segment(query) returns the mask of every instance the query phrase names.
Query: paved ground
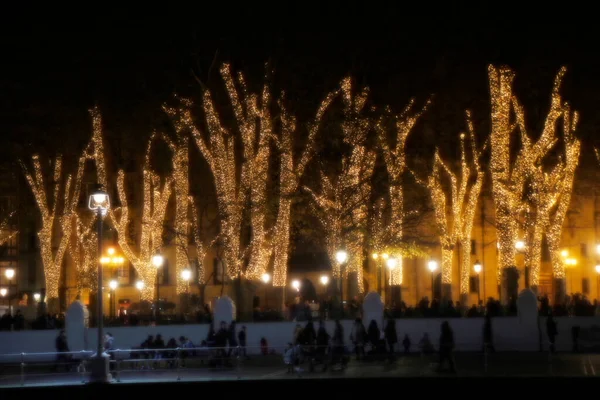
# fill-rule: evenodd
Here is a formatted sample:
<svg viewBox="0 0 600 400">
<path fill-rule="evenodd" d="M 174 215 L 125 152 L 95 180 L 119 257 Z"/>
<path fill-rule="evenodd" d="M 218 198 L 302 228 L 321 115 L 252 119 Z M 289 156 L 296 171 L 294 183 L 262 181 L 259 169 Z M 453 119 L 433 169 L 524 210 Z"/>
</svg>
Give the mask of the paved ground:
<svg viewBox="0 0 600 400">
<path fill-rule="evenodd" d="M 426 357 L 413 356 L 400 358 L 393 364 L 382 362 L 361 362 L 351 361 L 345 371 L 322 371 L 319 366 L 313 373 L 303 370 L 289 374 L 279 358 L 254 359 L 243 363 L 239 368 L 225 369 L 210 369 L 204 366 L 189 364 L 187 368 L 182 368 L 178 371 L 173 369 L 137 370 L 121 370 L 117 383 L 128 383 L 178 381 L 187 382 L 211 380 L 252 380 L 300 378 L 304 377 L 323 378 L 371 378 L 433 376 L 440 376 L 437 371 L 436 356 Z M 596 370 L 600 376 L 600 355 L 557 354 L 550 360 L 547 353 L 500 353 L 492 354 L 485 360 L 481 354 L 471 353 L 460 353 L 455 355 L 458 376 L 466 377 L 501 376 L 513 377 L 518 376 L 596 376 Z M 24 386 L 34 386 L 77 385 L 87 381 L 87 376 L 73 372 L 54 372 L 48 366 L 35 368 L 31 367 L 25 369 Z M 0 372 L 0 387 L 10 387 L 21 386 L 22 382 L 19 367 L 4 367 Z M 456 375 L 443 373 L 440 375 L 450 377 Z"/>
</svg>

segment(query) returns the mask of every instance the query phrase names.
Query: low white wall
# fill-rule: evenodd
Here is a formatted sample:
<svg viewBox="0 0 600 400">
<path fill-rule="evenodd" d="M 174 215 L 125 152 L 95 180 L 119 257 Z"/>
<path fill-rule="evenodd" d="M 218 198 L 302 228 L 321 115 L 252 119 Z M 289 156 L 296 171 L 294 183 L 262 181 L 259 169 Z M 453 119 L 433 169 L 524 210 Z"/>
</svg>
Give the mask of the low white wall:
<svg viewBox="0 0 600 400">
<path fill-rule="evenodd" d="M 208 331 L 208 324 L 188 325 L 143 326 L 131 327 L 111 327 L 104 330 L 115 336 L 115 348 L 126 349 L 139 346 L 149 335 L 162 334 L 165 344 L 171 337 L 177 339 L 182 335 L 188 337 L 197 345 L 206 338 Z M 6 354 L 54 352 L 57 330 L 30 330 L 32 331 L 0 332 L 0 362 L 7 361 Z M 517 316 L 492 319 L 494 345 L 498 351 L 537 351 L 539 347 L 539 335 L 527 334 L 534 337 L 523 337 Z M 292 340 L 296 322 L 269 322 L 265 323 L 238 323 L 238 331 L 244 324 L 247 328 L 248 353 L 258 353 L 260 339 L 265 336 L 270 347 L 275 349 L 279 352 Z M 457 351 L 477 351 L 482 350 L 483 318 L 448 319 L 454 332 Z M 407 333 L 412 343 L 413 349 L 417 348 L 418 343 L 424 333 L 428 333 L 433 344 L 437 349 L 440 333 L 440 326 L 444 319 L 424 319 L 400 319 L 395 321 L 400 344 Z M 583 329 L 596 325 L 600 326 L 600 317 L 565 317 L 556 319 L 559 333 L 557 340 L 557 351 L 570 351 L 572 346 L 571 337 L 571 326 L 578 325 Z M 96 329 L 88 329 L 88 349 L 93 350 L 96 345 Z M 547 349 L 546 323 L 544 318 L 540 318 L 540 325 L 542 332 L 543 349 Z M 342 321 L 345 336 L 348 345 L 353 321 Z M 329 333 L 333 335 L 334 321 L 328 321 L 326 326 Z"/>
</svg>

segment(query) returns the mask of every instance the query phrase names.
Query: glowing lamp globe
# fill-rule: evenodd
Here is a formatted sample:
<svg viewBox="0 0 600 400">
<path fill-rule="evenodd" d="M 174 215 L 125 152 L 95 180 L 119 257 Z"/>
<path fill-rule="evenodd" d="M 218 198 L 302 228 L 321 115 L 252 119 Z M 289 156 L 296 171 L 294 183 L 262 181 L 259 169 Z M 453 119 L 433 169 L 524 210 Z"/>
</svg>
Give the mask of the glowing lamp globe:
<svg viewBox="0 0 600 400">
<path fill-rule="evenodd" d="M 136 288 L 141 291 L 141 289 L 142 291 L 145 285 L 143 281 L 140 280 L 136 282 Z"/>
<path fill-rule="evenodd" d="M 34 293 L 33 296 L 35 301 L 38 302 L 40 301 L 41 297 L 40 293 Z"/>
<path fill-rule="evenodd" d="M 320 283 L 323 285 L 327 285 L 329 282 L 329 277 L 325 275 L 324 275 L 320 277 Z"/>
<path fill-rule="evenodd" d="M 191 278 L 191 270 L 189 269 L 185 269 L 181 271 L 181 276 L 184 281 L 189 281 Z"/>
<path fill-rule="evenodd" d="M 482 266 L 480 262 L 478 261 L 476 261 L 474 265 L 474 270 L 478 275 L 482 270 Z"/>
<path fill-rule="evenodd" d="M 109 282 L 109 286 L 111 290 L 115 290 L 118 286 L 118 282 L 116 280 L 112 280 Z"/>
<path fill-rule="evenodd" d="M 391 270 L 395 269 L 396 268 L 398 264 L 398 260 L 395 258 L 388 258 L 386 262 L 386 266 Z"/>
<path fill-rule="evenodd" d="M 164 257 L 162 255 L 158 254 L 152 257 L 152 265 L 157 268 L 159 268 L 163 265 L 164 261 Z"/>
<path fill-rule="evenodd" d="M 270 274 L 266 273 L 264 273 L 263 275 L 262 273 L 261 279 L 265 284 L 269 283 L 271 279 L 271 278 Z"/>
<path fill-rule="evenodd" d="M 432 260 L 428 262 L 428 268 L 430 272 L 434 272 L 436 269 L 437 271 L 438 263 L 434 260 Z"/>
<path fill-rule="evenodd" d="M 5 297 L 7 294 L 7 289 L 5 288 L 0 288 L 0 296 Z"/>
<path fill-rule="evenodd" d="M 88 208 L 93 211 L 97 211 L 100 210 L 105 212 L 109 209 L 110 205 L 109 195 L 105 191 L 101 190 L 97 190 L 90 195 L 88 204 Z"/>
<path fill-rule="evenodd" d="M 6 278 L 10 280 L 11 278 L 12 280 L 15 275 L 15 270 L 11 268 L 9 268 L 5 270 L 5 274 Z"/>
<path fill-rule="evenodd" d="M 293 288 L 297 290 L 298 292 L 300 288 L 300 281 L 298 280 L 293 280 L 291 284 Z"/>
<path fill-rule="evenodd" d="M 348 257 L 347 253 L 345 251 L 341 250 L 336 253 L 336 258 L 337 262 L 341 264 L 346 262 Z"/>
</svg>

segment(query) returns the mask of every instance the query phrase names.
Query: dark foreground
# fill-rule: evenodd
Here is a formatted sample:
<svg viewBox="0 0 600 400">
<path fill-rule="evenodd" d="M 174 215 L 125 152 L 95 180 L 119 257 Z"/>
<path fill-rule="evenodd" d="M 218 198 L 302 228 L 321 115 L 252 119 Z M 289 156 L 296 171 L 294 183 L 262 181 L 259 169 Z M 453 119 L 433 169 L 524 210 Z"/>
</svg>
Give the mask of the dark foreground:
<svg viewBox="0 0 600 400">
<path fill-rule="evenodd" d="M 32 368 L 20 376 L 19 368 L 0 368 L 0 391 L 4 400 L 5 395 L 41 390 L 45 397 L 52 392 L 60 393 L 68 387 L 69 399 L 75 394 L 88 398 L 101 392 L 109 393 L 109 400 L 123 396 L 133 390 L 136 397 L 143 393 L 156 394 L 155 390 L 164 389 L 178 393 L 193 387 L 227 388 L 227 394 L 257 389 L 253 385 L 257 382 L 263 387 L 261 397 L 269 397 L 274 393 L 271 388 L 280 385 L 291 395 L 296 394 L 290 385 L 303 388 L 339 387 L 340 393 L 352 393 L 356 384 L 363 389 L 373 380 L 383 385 L 393 382 L 402 381 L 403 388 L 419 381 L 420 390 L 437 390 L 439 385 L 425 383 L 443 381 L 445 386 L 468 379 L 495 378 L 517 378 L 544 379 L 550 377 L 554 383 L 557 378 L 586 378 L 596 383 L 597 370 L 600 377 L 600 355 L 558 354 L 551 357 L 546 353 L 492 353 L 486 359 L 479 353 L 456 353 L 456 373 L 437 372 L 437 356 L 421 356 L 401 357 L 392 364 L 384 361 L 366 362 L 351 361 L 345 370 L 323 370 L 318 366 L 313 373 L 305 369 L 289 373 L 279 357 L 253 359 L 235 368 L 210 369 L 199 365 L 193 365 L 179 369 L 121 370 L 113 383 L 99 388 L 87 384 L 87 376 L 72 372 L 58 372 L 48 368 L 36 370 Z M 494 390 L 503 388 L 494 383 Z"/>
</svg>

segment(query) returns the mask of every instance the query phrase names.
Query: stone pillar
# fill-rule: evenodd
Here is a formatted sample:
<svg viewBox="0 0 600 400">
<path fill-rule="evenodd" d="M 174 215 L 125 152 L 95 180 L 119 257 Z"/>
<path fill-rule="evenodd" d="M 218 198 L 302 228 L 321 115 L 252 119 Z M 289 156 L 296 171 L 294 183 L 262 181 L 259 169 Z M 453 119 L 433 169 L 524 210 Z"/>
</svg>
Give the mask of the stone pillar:
<svg viewBox="0 0 600 400">
<path fill-rule="evenodd" d="M 384 327 L 384 305 L 380 295 L 377 293 L 372 291 L 367 294 L 364 299 L 362 307 L 363 312 L 362 315 L 363 323 L 365 326 L 369 326 L 371 320 L 375 320 L 377 323 L 380 330 L 383 331 Z"/>
<path fill-rule="evenodd" d="M 236 308 L 235 304 L 232 299 L 225 295 L 216 300 L 214 307 L 213 318 L 213 325 L 216 331 L 218 330 L 221 322 L 225 322 L 228 326 L 231 322 L 236 320 Z"/>
<path fill-rule="evenodd" d="M 65 331 L 66 333 L 68 346 L 71 351 L 80 351 L 89 349 L 87 336 L 89 319 L 89 313 L 86 306 L 78 298 L 67 308 L 65 323 Z"/>
</svg>

